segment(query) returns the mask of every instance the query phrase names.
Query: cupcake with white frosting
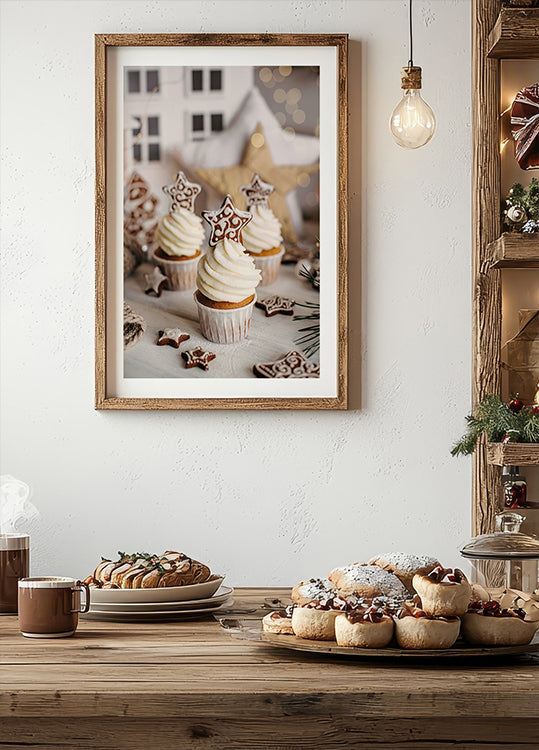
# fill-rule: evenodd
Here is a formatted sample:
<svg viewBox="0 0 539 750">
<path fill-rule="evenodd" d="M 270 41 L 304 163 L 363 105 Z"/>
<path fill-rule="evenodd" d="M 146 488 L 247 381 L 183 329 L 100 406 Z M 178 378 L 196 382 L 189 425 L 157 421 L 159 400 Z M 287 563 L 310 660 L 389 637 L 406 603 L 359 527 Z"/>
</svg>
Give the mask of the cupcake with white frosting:
<svg viewBox="0 0 539 750">
<path fill-rule="evenodd" d="M 246 252 L 242 242 L 242 230 L 252 218 L 250 214 L 239 210 L 234 205 L 231 198 L 228 194 L 220 208 L 215 211 L 203 211 L 202 215 L 211 227 L 208 252 L 199 259 L 196 280 L 195 300 L 197 305 L 202 334 L 210 341 L 220 344 L 236 343 L 247 336 L 256 299 L 255 290 L 260 281 L 260 271 L 255 268 L 254 261 Z"/>
<path fill-rule="evenodd" d="M 281 224 L 267 203 L 270 195 L 275 188 L 268 183 L 263 182 L 256 173 L 250 183 L 239 188 L 245 196 L 247 203 L 247 207 L 253 218 L 243 233 L 243 243 L 247 252 L 254 258 L 255 267 L 261 271 L 261 279 L 260 286 L 266 286 L 274 282 L 277 278 L 284 253 L 284 248 L 282 243 Z"/>
<path fill-rule="evenodd" d="M 158 246 L 153 254 L 153 259 L 167 277 L 170 290 L 187 290 L 195 287 L 197 268 L 204 236 L 202 221 L 194 212 L 194 202 L 201 189 L 198 184 L 189 182 L 183 172 L 179 172 L 175 183 L 162 189 L 172 198 L 171 211 L 159 221 L 155 236 Z"/>
</svg>

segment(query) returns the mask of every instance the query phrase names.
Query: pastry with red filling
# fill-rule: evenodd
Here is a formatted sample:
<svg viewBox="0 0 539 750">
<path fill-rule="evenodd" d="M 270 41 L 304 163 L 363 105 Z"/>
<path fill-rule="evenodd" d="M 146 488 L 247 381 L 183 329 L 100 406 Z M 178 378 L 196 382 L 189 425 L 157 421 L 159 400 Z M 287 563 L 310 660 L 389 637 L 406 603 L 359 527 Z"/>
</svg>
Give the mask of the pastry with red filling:
<svg viewBox="0 0 539 750">
<path fill-rule="evenodd" d="M 422 609 L 411 604 L 407 604 L 402 607 L 394 618 L 395 624 L 395 634 L 398 645 L 405 649 L 446 649 L 451 647 L 457 639 L 460 631 L 460 618 L 451 616 L 446 617 L 429 615 Z"/>
<path fill-rule="evenodd" d="M 498 601 L 472 601 L 469 606 L 467 612 L 462 618 L 462 635 L 469 644 L 489 646 L 508 646 L 525 645 L 530 643 L 539 625 L 538 621 L 526 621 L 526 613 L 523 609 L 517 608 L 503 609 Z"/>
<path fill-rule="evenodd" d="M 428 615 L 448 617 L 462 616 L 466 611 L 471 598 L 471 586 L 463 572 L 458 569 L 444 568 L 440 565 L 436 567 L 428 574 L 416 574 L 413 578 L 413 586 L 421 600 L 421 607 Z"/>
<path fill-rule="evenodd" d="M 394 625 L 392 618 L 383 609 L 372 604 L 365 603 L 347 612 L 338 614 L 335 620 L 335 638 L 339 646 L 362 648 L 382 648 L 388 645 L 393 637 Z"/>
<path fill-rule="evenodd" d="M 295 635 L 292 626 L 292 614 L 294 607 L 293 605 L 282 609 L 271 612 L 264 617 L 262 621 L 264 632 L 278 634 Z"/>
<path fill-rule="evenodd" d="M 303 606 L 295 607 L 292 614 L 292 627 L 296 636 L 310 640 L 321 640 L 326 641 L 335 639 L 335 619 L 340 613 L 356 607 L 357 601 L 354 597 L 349 599 L 337 596 L 317 601 L 312 601 Z"/>
</svg>

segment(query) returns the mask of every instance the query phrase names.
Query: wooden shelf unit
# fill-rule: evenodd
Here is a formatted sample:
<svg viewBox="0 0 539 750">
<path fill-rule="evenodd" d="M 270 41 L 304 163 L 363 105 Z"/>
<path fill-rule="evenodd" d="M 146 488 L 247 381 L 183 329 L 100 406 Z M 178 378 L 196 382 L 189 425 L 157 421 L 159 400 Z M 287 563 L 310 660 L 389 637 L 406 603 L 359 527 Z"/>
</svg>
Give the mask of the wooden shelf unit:
<svg viewBox="0 0 539 750">
<path fill-rule="evenodd" d="M 473 0 L 472 8 L 473 68 L 473 176 L 472 205 L 473 254 L 472 262 L 473 284 L 473 405 L 479 403 L 486 394 L 501 394 L 502 298 L 502 268 L 534 268 L 537 257 L 536 238 L 512 237 L 501 232 L 501 166 L 500 141 L 501 59 L 523 59 L 539 57 L 539 10 L 501 8 L 501 0 Z M 474 452 L 472 522 L 473 534 L 491 533 L 494 529 L 501 484 L 501 466 L 504 461 L 518 465 L 518 461 L 507 454 L 499 456 L 482 439 Z"/>
<path fill-rule="evenodd" d="M 539 234 L 532 234 L 528 235 L 515 232 L 504 233 L 496 240 L 488 244 L 487 251 L 490 256 L 490 263 L 493 268 L 539 268 Z"/>
<path fill-rule="evenodd" d="M 496 22 L 489 35 L 487 44 L 489 57 L 501 59 L 519 59 L 539 56 L 539 9 L 501 8 Z M 496 5 L 496 0 L 486 0 L 492 5 Z"/>
<path fill-rule="evenodd" d="M 489 464 L 497 466 L 508 466 L 539 465 L 539 444 L 521 443 L 487 443 L 487 457 Z"/>
</svg>

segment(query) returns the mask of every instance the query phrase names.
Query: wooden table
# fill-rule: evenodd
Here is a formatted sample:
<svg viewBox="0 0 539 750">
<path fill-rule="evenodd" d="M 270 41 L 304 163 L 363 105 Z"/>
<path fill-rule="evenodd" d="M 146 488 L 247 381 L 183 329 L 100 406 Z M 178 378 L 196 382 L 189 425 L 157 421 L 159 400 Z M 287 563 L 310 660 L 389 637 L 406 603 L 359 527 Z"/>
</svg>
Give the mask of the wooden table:
<svg viewBox="0 0 539 750">
<path fill-rule="evenodd" d="M 258 750 L 365 748 L 464 748 L 478 750 L 485 748 L 537 748 L 539 733 L 539 660 L 528 655 L 515 661 L 479 662 L 473 664 L 368 662 L 291 652 L 233 638 L 212 619 L 146 625 L 83 621 L 74 639 L 30 640 L 19 635 L 15 616 L 0 618 L 0 747 L 24 748 L 28 747 L 171 750 L 181 749 Z M 236 593 L 235 609 L 260 605 L 267 596 L 287 596 L 289 589 L 242 589 Z"/>
</svg>

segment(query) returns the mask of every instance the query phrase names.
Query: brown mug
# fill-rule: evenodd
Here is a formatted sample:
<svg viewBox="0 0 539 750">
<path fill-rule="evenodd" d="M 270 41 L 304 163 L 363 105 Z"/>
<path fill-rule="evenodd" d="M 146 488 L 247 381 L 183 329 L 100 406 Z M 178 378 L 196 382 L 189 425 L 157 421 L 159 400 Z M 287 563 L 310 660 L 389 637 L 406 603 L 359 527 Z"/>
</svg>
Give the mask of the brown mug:
<svg viewBox="0 0 539 750">
<path fill-rule="evenodd" d="M 0 533 L 0 614 L 17 614 L 18 581 L 29 575 L 30 539 L 28 535 L 16 533 Z"/>
<path fill-rule="evenodd" d="M 43 577 L 39 578 L 25 578 L 19 581 L 18 588 L 19 627 L 23 636 L 37 638 L 55 638 L 71 636 L 75 633 L 78 623 L 78 614 L 88 612 L 90 604 L 90 593 L 88 585 L 72 578 L 62 577 Z M 80 594 L 83 588 L 86 594 L 84 607 L 81 609 L 81 598 Z"/>
</svg>

